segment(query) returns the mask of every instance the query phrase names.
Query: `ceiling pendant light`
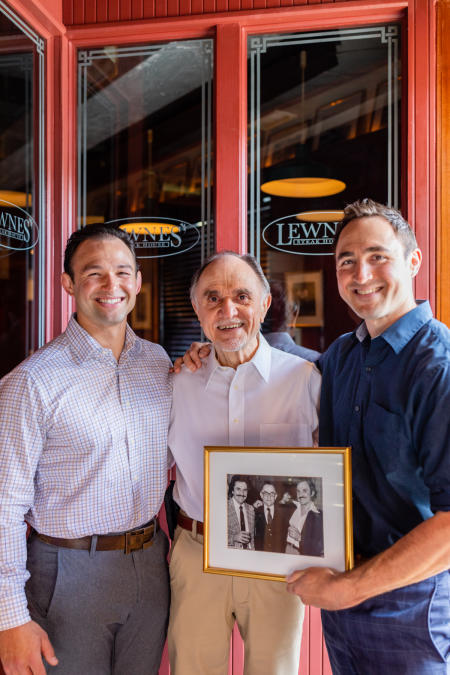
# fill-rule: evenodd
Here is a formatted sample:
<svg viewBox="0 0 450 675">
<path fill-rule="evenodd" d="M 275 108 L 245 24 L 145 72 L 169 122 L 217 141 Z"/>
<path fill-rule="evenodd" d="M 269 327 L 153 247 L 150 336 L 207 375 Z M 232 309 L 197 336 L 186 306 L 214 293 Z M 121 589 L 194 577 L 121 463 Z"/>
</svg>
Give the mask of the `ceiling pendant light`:
<svg viewBox="0 0 450 675">
<path fill-rule="evenodd" d="M 295 159 L 290 163 L 268 167 L 264 172 L 264 181 L 261 186 L 261 191 L 269 195 L 296 198 L 309 198 L 330 196 L 342 192 L 346 187 L 345 183 L 332 177 L 329 169 L 318 163 L 310 160 L 308 151 L 304 141 L 296 145 Z M 301 80 L 301 129 L 305 129 L 305 90 L 306 50 L 302 50 L 300 56 Z"/>
</svg>

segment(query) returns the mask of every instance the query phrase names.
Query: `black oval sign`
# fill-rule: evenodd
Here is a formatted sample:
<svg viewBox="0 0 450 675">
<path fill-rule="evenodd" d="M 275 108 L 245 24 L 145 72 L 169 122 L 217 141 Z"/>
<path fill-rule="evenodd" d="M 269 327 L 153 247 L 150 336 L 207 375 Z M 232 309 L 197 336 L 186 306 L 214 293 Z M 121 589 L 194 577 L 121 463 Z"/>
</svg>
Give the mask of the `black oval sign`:
<svg viewBox="0 0 450 675">
<path fill-rule="evenodd" d="M 37 224 L 34 220 L 26 211 L 12 203 L 0 199 L 0 248 L 20 251 L 25 250 L 29 250 L 35 247 L 39 239 L 39 230 Z"/>
<path fill-rule="evenodd" d="M 182 254 L 193 248 L 198 242 L 200 238 L 199 228 L 195 225 L 176 219 L 157 217 L 136 217 L 109 221 L 108 225 L 115 224 L 127 232 L 134 241 L 137 258 L 156 258 Z"/>
<path fill-rule="evenodd" d="M 332 255 L 334 238 L 339 220 L 327 220 L 326 212 L 322 212 L 324 216 L 322 220 L 307 220 L 307 214 L 298 214 L 289 215 L 273 221 L 264 227 L 262 234 L 263 239 L 268 246 L 280 251 L 298 255 Z"/>
</svg>

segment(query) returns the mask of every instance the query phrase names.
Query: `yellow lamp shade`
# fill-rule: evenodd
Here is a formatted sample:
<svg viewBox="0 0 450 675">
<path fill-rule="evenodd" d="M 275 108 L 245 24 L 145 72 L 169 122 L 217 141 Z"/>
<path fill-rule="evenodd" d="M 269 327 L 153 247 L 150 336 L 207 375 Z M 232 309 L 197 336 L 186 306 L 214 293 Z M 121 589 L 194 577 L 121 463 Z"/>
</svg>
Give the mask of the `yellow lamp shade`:
<svg viewBox="0 0 450 675">
<path fill-rule="evenodd" d="M 345 183 L 336 179 L 307 177 L 294 177 L 269 181 L 261 185 L 261 190 L 268 194 L 276 196 L 296 198 L 303 198 L 322 197 L 334 195 L 343 191 L 346 187 Z"/>
<path fill-rule="evenodd" d="M 337 222 L 342 220 L 344 216 L 344 212 L 341 210 L 324 210 L 322 211 L 308 211 L 300 213 L 296 215 L 296 219 L 305 222 Z"/>
</svg>

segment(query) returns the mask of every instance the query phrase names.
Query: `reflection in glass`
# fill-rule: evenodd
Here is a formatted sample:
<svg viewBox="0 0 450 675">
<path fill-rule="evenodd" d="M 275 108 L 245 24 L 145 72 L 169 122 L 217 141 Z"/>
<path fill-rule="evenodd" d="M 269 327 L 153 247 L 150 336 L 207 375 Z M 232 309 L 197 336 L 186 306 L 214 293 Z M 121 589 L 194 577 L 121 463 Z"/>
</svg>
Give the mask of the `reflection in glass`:
<svg viewBox="0 0 450 675">
<path fill-rule="evenodd" d="M 211 127 L 212 40 L 195 40 L 129 47 L 112 47 L 79 52 L 79 184 L 78 209 L 80 227 L 92 222 L 114 222 L 134 236 L 144 280 L 151 291 L 138 312 L 131 316 L 131 323 L 141 336 L 162 343 L 172 357 L 182 354 L 191 341 L 200 337 L 200 330 L 189 300 L 189 283 L 194 270 L 213 249 L 214 243 L 211 214 L 211 164 L 212 160 Z"/>
<path fill-rule="evenodd" d="M 44 222 L 43 177 L 44 163 L 42 129 L 43 120 L 42 91 L 44 61 L 42 40 L 8 9 L 0 7 L 0 89 L 2 93 L 2 104 L 0 108 L 0 350 L 1 356 L 0 377 L 5 374 L 42 344 L 44 338 L 43 303 L 43 279 L 39 272 L 44 269 L 42 257 L 44 250 L 38 224 Z M 35 87 L 34 81 L 39 82 L 39 87 Z"/>
<path fill-rule="evenodd" d="M 249 249 L 259 258 L 268 277 L 283 284 L 292 304 L 300 304 L 298 316 L 289 329 L 299 344 L 322 351 L 340 334 L 354 328 L 357 319 L 340 299 L 337 292 L 332 251 L 335 227 L 346 204 L 364 196 L 399 207 L 400 97 L 399 25 L 390 25 L 278 35 L 249 37 Z M 314 295 L 315 306 L 322 310 L 313 312 L 307 301 L 299 302 L 299 290 Z"/>
</svg>

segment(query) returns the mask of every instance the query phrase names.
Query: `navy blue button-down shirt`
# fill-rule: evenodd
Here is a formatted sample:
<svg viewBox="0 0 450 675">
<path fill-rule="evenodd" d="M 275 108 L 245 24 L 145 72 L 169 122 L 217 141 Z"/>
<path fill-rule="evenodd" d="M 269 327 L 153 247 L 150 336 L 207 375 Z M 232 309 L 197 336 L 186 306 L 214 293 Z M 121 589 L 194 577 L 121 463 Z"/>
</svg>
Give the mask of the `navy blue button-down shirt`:
<svg viewBox="0 0 450 675">
<path fill-rule="evenodd" d="M 450 511 L 450 332 L 446 326 L 434 319 L 428 302 L 424 302 L 403 316 L 378 337 L 371 340 L 364 323 L 354 332 L 342 336 L 336 340 L 318 362 L 323 375 L 320 415 L 320 446 L 352 446 L 353 504 L 355 551 L 365 556 L 374 555 L 387 548 L 436 511 Z"/>
</svg>

